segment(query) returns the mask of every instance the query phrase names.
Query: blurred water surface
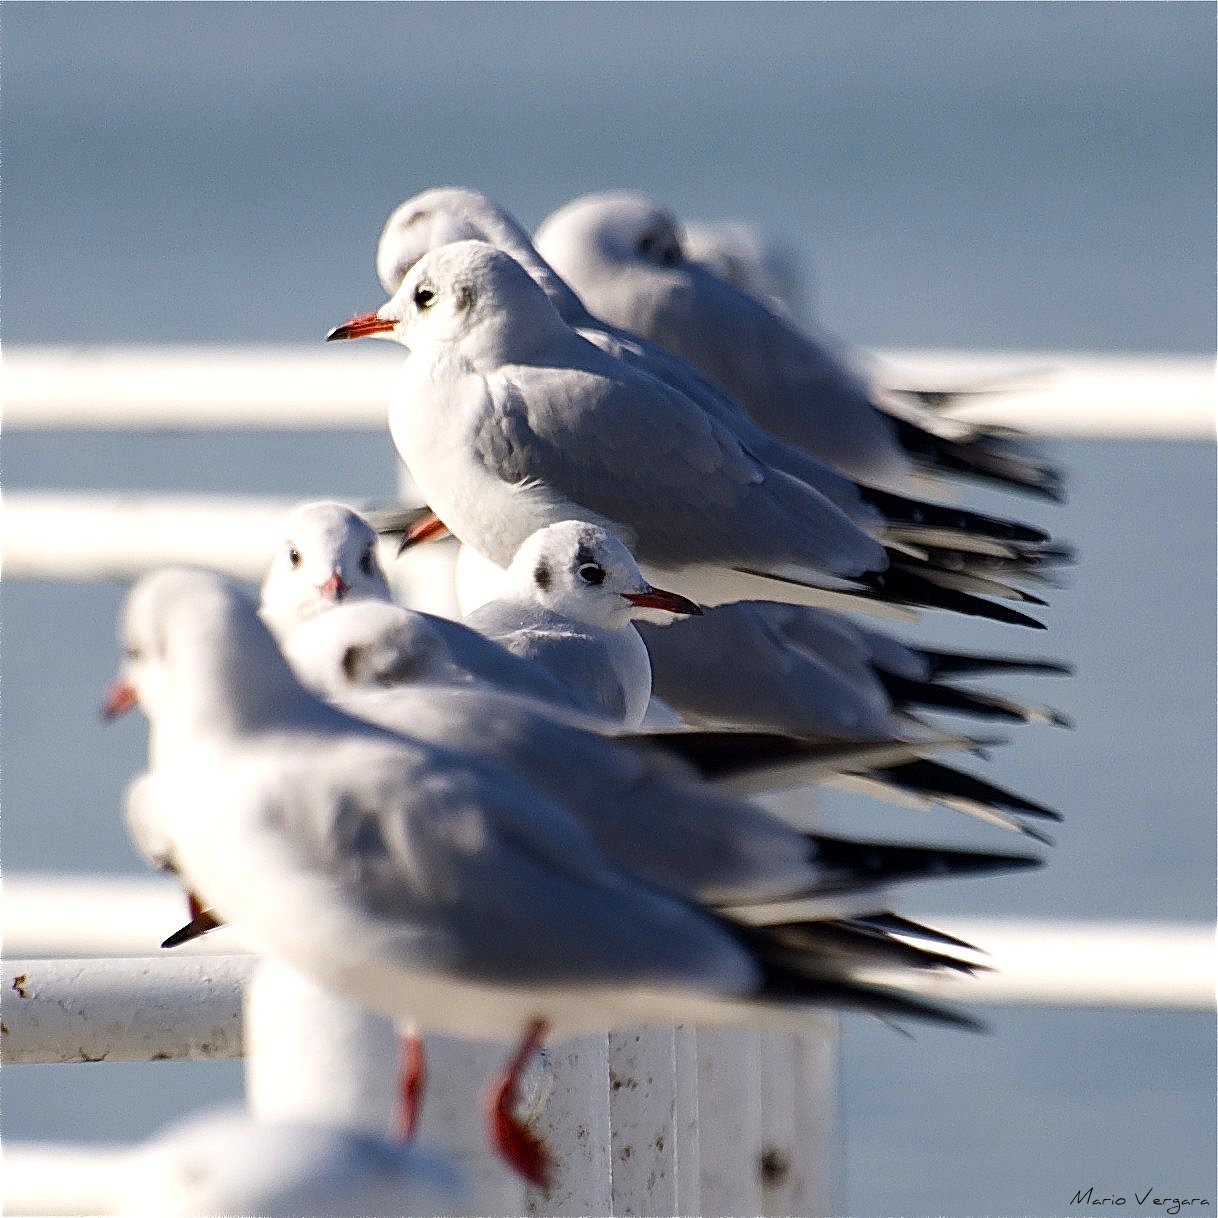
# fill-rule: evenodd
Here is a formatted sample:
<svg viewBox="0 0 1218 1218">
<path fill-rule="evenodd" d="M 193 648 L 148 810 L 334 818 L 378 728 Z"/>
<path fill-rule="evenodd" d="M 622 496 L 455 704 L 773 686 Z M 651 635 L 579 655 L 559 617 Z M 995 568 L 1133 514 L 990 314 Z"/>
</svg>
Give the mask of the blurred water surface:
<svg viewBox="0 0 1218 1218">
<path fill-rule="evenodd" d="M 814 270 L 816 315 L 858 344 L 1208 352 L 1214 346 L 1214 9 L 1208 5 L 50 5 L 4 5 L 2 336 L 8 342 L 304 341 L 382 298 L 370 268 L 376 231 L 400 197 L 445 181 L 487 190 L 531 224 L 574 193 L 624 184 L 650 191 L 688 216 L 753 218 L 795 241 Z M 977 506 L 1025 515 L 1078 545 L 1083 563 L 1053 600 L 1047 635 L 928 620 L 917 636 L 955 645 L 1066 656 L 1079 666 L 1074 679 L 1002 682 L 1068 710 L 1076 729 L 1024 728 L 986 772 L 1068 814 L 1042 872 L 920 893 L 907 908 L 1032 916 L 1211 919 L 1214 912 L 1214 454 L 1212 444 L 1071 441 L 1054 446 L 1072 473 L 1072 500 L 1060 510 L 974 494 Z M 853 1214 L 1064 1214 L 1076 1189 L 1214 1197 L 1214 1019 L 1194 1014 L 997 1010 L 988 1039 L 921 1031 L 913 1042 L 858 1019 L 845 1022 L 842 1209 Z M 94 708 L 118 658 L 112 641 L 119 586 L 8 582 L 4 586 L 3 863 L 10 869 L 139 871 L 117 818 L 122 785 L 141 765 L 144 729 L 134 720 L 103 729 Z M 373 498 L 393 491 L 393 462 L 384 435 L 8 434 L 2 459 L 5 487 L 233 491 Z M 241 1085 L 237 1065 L 105 1066 L 5 1071 L 4 1137 L 129 1138 Z M 1009 848 L 1011 838 L 947 813 L 915 814 L 839 797 L 826 801 L 825 823 Z"/>
</svg>

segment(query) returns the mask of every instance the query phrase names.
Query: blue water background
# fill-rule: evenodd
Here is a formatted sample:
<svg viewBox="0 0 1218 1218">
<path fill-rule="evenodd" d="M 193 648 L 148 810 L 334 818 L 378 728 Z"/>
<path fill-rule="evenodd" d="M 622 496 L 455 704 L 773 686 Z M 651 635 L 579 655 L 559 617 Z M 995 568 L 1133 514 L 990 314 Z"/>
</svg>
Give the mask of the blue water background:
<svg viewBox="0 0 1218 1218">
<path fill-rule="evenodd" d="M 1214 9 L 1208 5 L 93 5 L 6 4 L 0 14 L 3 60 L 0 334 L 6 342 L 301 342 L 383 298 L 370 269 L 376 231 L 398 199 L 440 182 L 485 188 L 530 225 L 578 192 L 626 184 L 654 193 L 688 216 L 748 217 L 790 237 L 813 267 L 815 312 L 828 328 L 860 344 L 1205 352 L 1214 348 Z M 1045 870 L 920 893 L 906 908 L 1039 917 L 1212 919 L 1214 912 L 1214 451 L 1210 443 L 1057 442 L 1072 477 L 1071 502 L 1059 510 L 977 493 L 972 503 L 1029 517 L 1077 544 L 1083 560 L 1035 638 L 993 626 L 928 621 L 917 637 L 1071 658 L 1076 677 L 1000 682 L 1069 711 L 1076 729 L 1023 728 L 986 772 L 1068 814 Z M 1078 1188 L 1141 1194 L 1147 1185 L 1214 1200 L 1214 1019 L 1201 1015 L 1000 1009 L 985 1039 L 921 1030 L 912 1042 L 862 1020 L 845 1021 L 842 1211 L 857 1214 L 1061 1214 Z M 8 869 L 140 871 L 117 820 L 121 786 L 141 766 L 142 726 L 100 727 L 94 709 L 116 661 L 112 630 L 121 587 L 8 581 L 3 587 L 3 862 Z M 4 437 L 5 487 L 200 490 L 376 497 L 391 493 L 394 469 L 384 435 L 21 435 Z M 240 1086 L 236 1064 L 6 1069 L 2 1121 L 4 1137 L 129 1138 Z M 829 804 L 826 821 L 1007 848 L 1011 838 L 948 813 L 916 814 L 840 799 Z"/>
</svg>

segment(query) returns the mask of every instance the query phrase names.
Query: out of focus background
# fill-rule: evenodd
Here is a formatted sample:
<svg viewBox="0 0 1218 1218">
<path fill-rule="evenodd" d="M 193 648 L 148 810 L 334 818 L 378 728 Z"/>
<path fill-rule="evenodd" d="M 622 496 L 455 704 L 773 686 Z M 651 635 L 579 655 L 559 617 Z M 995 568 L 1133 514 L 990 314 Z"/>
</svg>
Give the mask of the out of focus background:
<svg viewBox="0 0 1218 1218">
<path fill-rule="evenodd" d="M 594 189 L 638 187 L 687 217 L 749 219 L 784 238 L 808 269 L 810 313 L 829 331 L 858 346 L 1211 355 L 1215 339 L 1215 7 L 1207 4 L 392 5 L 4 4 L 0 335 L 11 350 L 25 344 L 317 343 L 330 325 L 382 302 L 371 258 L 381 224 L 396 202 L 433 184 L 481 188 L 531 226 L 568 198 Z M 1024 727 L 985 773 L 1066 813 L 1046 869 L 922 894 L 905 909 L 1030 917 L 1212 921 L 1215 907 L 1214 596 L 1215 461 L 1213 440 L 1053 440 L 1072 483 L 1062 508 L 977 493 L 970 503 L 1033 520 L 1077 545 L 1081 560 L 1036 639 L 996 626 L 928 621 L 910 636 L 957 646 L 1049 654 L 1075 662 L 1075 678 L 998 683 L 1062 707 L 1076 728 Z M 1215 1200 L 1214 1017 L 1200 1013 L 996 1008 L 988 1038 L 925 1031 L 909 1041 L 862 1019 L 844 1020 L 842 1211 L 854 1214 L 1065 1214 L 1077 1189 L 1132 1196 L 1148 1187 Z M 144 728 L 134 721 L 103 730 L 95 709 L 118 659 L 112 631 L 120 585 L 10 581 L 3 586 L 3 863 L 8 870 L 140 872 L 120 824 L 121 789 L 142 766 Z M 387 434 L 8 432 L 1 471 L 5 488 L 202 491 L 387 499 L 396 475 Z M 237 1064 L 104 1065 L 15 1067 L 4 1072 L 4 1138 L 135 1139 L 182 1112 L 241 1090 Z M 953 817 L 830 800 L 826 820 L 1006 848 L 1012 839 Z"/>
</svg>

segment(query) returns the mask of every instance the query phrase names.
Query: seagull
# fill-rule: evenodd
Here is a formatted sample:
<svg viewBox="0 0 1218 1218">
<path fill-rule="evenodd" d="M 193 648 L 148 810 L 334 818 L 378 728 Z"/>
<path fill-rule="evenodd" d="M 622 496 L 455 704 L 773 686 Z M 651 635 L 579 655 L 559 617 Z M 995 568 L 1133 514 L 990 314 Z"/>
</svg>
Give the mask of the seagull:
<svg viewBox="0 0 1218 1218">
<path fill-rule="evenodd" d="M 759 459 L 738 436 L 678 391 L 588 342 L 563 322 L 546 295 L 512 257 L 483 242 L 462 241 L 434 250 L 416 263 L 389 304 L 334 328 L 329 339 L 390 335 L 410 350 L 396 385 L 389 421 L 394 443 L 436 515 L 460 538 L 503 567 L 530 532 L 562 519 L 585 518 L 617 533 L 636 555 L 648 578 L 670 578 L 696 601 L 714 604 L 749 598 L 767 599 L 939 605 L 1030 626 L 1035 620 L 964 590 L 1001 586 L 883 546 L 819 491 Z"/>
<path fill-rule="evenodd" d="M 954 588 L 1019 598 L 1002 580 L 1038 578 L 1044 565 L 1070 559 L 1067 549 L 1043 546 L 1044 534 L 989 517 L 908 498 L 852 483 L 802 451 L 759 428 L 740 406 L 687 363 L 648 340 L 593 316 L 571 289 L 535 249 L 524 229 L 504 210 L 479 192 L 450 187 L 427 190 L 397 206 L 384 226 L 377 248 L 377 275 L 388 292 L 395 293 L 406 273 L 424 254 L 444 244 L 464 239 L 486 240 L 512 256 L 547 295 L 564 321 L 591 343 L 669 385 L 733 431 L 760 459 L 818 489 L 861 524 L 881 522 L 887 538 L 923 547 L 938 546 L 936 578 Z M 1006 557 L 1006 563 L 977 569 L 977 550 Z M 990 579 L 989 584 L 975 582 L 978 577 Z"/>
<path fill-rule="evenodd" d="M 688 361 L 735 398 L 763 427 L 851 476 L 879 486 L 903 489 L 914 471 L 976 479 L 1052 499 L 1064 497 L 1060 476 L 1052 467 L 1004 433 L 941 418 L 910 405 L 901 417 L 879 408 L 871 392 L 832 345 L 803 332 L 788 316 L 685 254 L 680 226 L 669 211 L 645 196 L 627 190 L 586 195 L 563 206 L 540 225 L 534 241 L 539 252 L 596 315 L 644 335 Z"/>
<path fill-rule="evenodd" d="M 466 624 L 518 656 L 540 664 L 566 685 L 582 689 L 611 718 L 630 727 L 642 725 L 652 694 L 652 671 L 648 650 L 633 620 L 646 612 L 701 616 L 701 609 L 686 597 L 652 586 L 643 576 L 629 550 L 608 530 L 585 521 L 562 521 L 539 530 L 526 539 L 510 563 L 500 595 L 466 617 Z"/>
<path fill-rule="evenodd" d="M 376 1011 L 463 1037 L 520 1037 L 519 1048 L 486 1099 L 490 1136 L 501 1153 L 527 1177 L 543 1182 L 550 1171 L 544 1148 L 511 1111 L 523 1065 L 547 1034 L 562 1037 L 624 1024 L 689 1022 L 799 1030 L 809 1013 L 829 1006 L 972 1027 L 970 1017 L 866 980 L 859 967 L 882 932 L 864 922 L 749 924 L 688 893 L 701 866 L 715 867 L 721 823 L 713 814 L 701 841 L 696 820 L 675 851 L 670 830 L 628 797 L 602 802 L 600 837 L 575 813 L 534 785 L 482 755 L 378 728 L 322 701 L 299 684 L 251 602 L 233 582 L 214 572 L 172 567 L 143 578 L 126 598 L 119 631 L 127 659 L 109 705 L 141 705 L 160 744 L 156 768 L 139 781 L 145 818 L 132 825 L 137 847 L 159 865 L 169 864 L 220 919 L 239 925 L 257 948 Z M 738 803 L 748 821 L 738 843 L 724 843 L 738 859 L 777 840 L 777 827 L 754 838 L 760 811 Z M 885 948 L 932 967 L 971 967 L 909 943 Z M 656 882 L 665 867 L 685 878 L 682 884 Z M 759 855 L 752 866 L 759 886 L 766 867 Z M 782 882 L 753 891 L 771 900 Z M 1013 856 L 1010 867 L 1035 862 Z"/>
</svg>

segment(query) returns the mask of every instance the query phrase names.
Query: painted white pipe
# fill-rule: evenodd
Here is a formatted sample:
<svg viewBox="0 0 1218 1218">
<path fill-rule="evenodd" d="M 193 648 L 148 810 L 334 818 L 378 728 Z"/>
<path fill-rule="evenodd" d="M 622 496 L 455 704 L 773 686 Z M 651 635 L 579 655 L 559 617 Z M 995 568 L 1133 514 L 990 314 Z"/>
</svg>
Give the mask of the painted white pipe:
<svg viewBox="0 0 1218 1218">
<path fill-rule="evenodd" d="M 989 955 L 979 958 L 994 970 L 971 978 L 955 976 L 952 981 L 925 973 L 911 979 L 903 974 L 889 978 L 932 997 L 962 1002 L 1072 1006 L 1211 1010 L 1215 1009 L 1216 971 L 1215 927 L 1206 924 L 1173 922 L 1054 922 L 1035 920 L 931 918 L 929 922 L 984 949 Z"/>
<path fill-rule="evenodd" d="M 1215 968 L 1214 932 L 1208 925 L 1191 923 L 1053 922 L 995 918 L 960 919 L 931 917 L 932 923 L 985 948 L 995 972 L 972 978 L 926 977 L 902 981 L 955 1001 L 1190 1007 L 1207 1010 L 1213 1003 Z M 181 890 L 174 882 L 158 877 L 78 877 L 34 873 L 5 877 L 4 936 L 7 953 L 30 956 L 60 954 L 149 955 L 154 941 L 185 921 Z M 171 952 L 174 959 L 185 953 L 212 955 L 239 949 L 240 938 L 226 927 Z"/>
<path fill-rule="evenodd" d="M 1217 402 L 1214 361 L 1208 357 L 1175 355 L 1118 355 L 1053 352 L 983 352 L 936 350 L 893 350 L 875 353 L 871 361 L 874 381 L 884 386 L 988 391 L 973 395 L 965 394 L 950 405 L 952 418 L 1013 427 L 1032 434 L 1068 436 L 1112 436 L 1144 439 L 1159 438 L 1214 439 Z"/>
<path fill-rule="evenodd" d="M 5 957 L 80 956 L 160 956 L 159 943 L 189 920 L 185 894 L 177 880 L 152 874 L 100 876 L 29 872 L 4 875 L 0 913 Z M 227 955 L 244 950 L 239 932 L 226 926 L 162 954 L 169 960 L 189 955 Z"/>
<path fill-rule="evenodd" d="M 8 492 L 4 502 L 3 535 L 5 574 L 11 578 L 87 580 L 129 579 L 156 567 L 177 563 L 211 567 L 257 583 L 264 577 L 288 512 L 302 500 L 292 498 L 114 493 L 46 492 Z M 416 560 L 413 553 L 396 562 L 396 542 L 386 539 L 381 543 L 380 558 L 386 569 L 408 577 Z"/>
<path fill-rule="evenodd" d="M 248 1107 L 257 1118 L 271 1122 L 294 1121 L 336 1125 L 393 1138 L 399 1132 L 399 1045 L 392 1021 L 321 987 L 286 965 L 274 960 L 259 960 L 244 993 L 245 1084 Z"/>
<path fill-rule="evenodd" d="M 130 960 L 82 959 L 4 961 L 1 1015 L 3 1022 L 3 1057 L 6 1064 L 234 1058 L 243 1052 L 240 1013 L 241 994 L 252 968 L 252 957 L 233 956 Z"/>
<path fill-rule="evenodd" d="M 324 346 L 319 343 L 274 347 L 241 346 L 9 347 L 5 354 L 5 423 L 12 429 L 99 428 L 271 428 L 284 429 L 383 428 L 391 379 L 404 356 L 384 344 Z M 955 389 L 992 387 L 1003 391 L 970 399 L 954 415 L 1051 435 L 1214 436 L 1215 396 L 1212 360 L 1201 356 L 1080 354 L 1075 352 L 891 350 L 874 353 L 869 361 L 880 384 Z"/>
<path fill-rule="evenodd" d="M 1214 928 L 1202 923 L 1097 921 L 940 917 L 926 915 L 931 924 L 984 948 L 990 955 L 980 958 L 995 970 L 970 978 L 955 975 L 900 977 L 901 984 L 945 1000 L 966 1003 L 1119 1006 L 1137 1008 L 1214 1009 L 1216 962 Z M 149 955 L 159 940 L 186 920 L 180 887 L 158 876 L 105 879 L 36 874 L 5 876 L 3 920 L 6 953 L 29 956 L 60 954 Z M 226 927 L 165 955 L 175 959 L 186 952 L 209 954 L 232 951 L 239 938 Z"/>
<path fill-rule="evenodd" d="M 362 344 L 355 348 L 318 343 L 287 346 L 9 346 L 5 352 L 5 422 L 9 427 L 35 429 L 262 428 L 301 430 L 384 427 L 391 380 L 405 353 L 379 344 Z"/>
</svg>

